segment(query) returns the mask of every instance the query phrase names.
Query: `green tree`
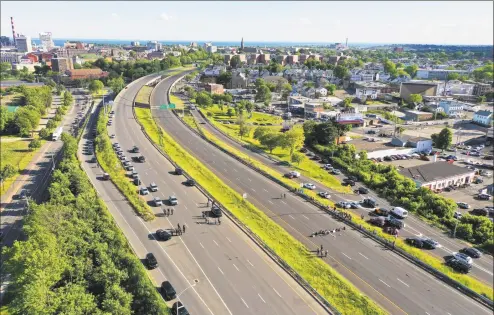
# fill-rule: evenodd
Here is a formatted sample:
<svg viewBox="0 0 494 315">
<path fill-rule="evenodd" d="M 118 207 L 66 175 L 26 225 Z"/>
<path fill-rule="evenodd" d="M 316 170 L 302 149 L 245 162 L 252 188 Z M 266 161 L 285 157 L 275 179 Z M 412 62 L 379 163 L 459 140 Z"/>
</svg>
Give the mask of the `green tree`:
<svg viewBox="0 0 494 315">
<path fill-rule="evenodd" d="M 245 136 L 248 136 L 250 134 L 252 127 L 246 124 L 247 123 L 243 123 L 239 125 L 239 135 L 241 139 Z"/>
<path fill-rule="evenodd" d="M 90 82 L 88 89 L 89 89 L 91 93 L 96 94 L 100 92 L 104 87 L 104 83 L 99 80 L 94 80 Z"/>
<path fill-rule="evenodd" d="M 60 96 L 61 96 L 66 89 L 64 85 L 60 84 L 57 84 L 56 87 L 56 94 Z"/>
<path fill-rule="evenodd" d="M 7 106 L 0 106 L 0 133 L 6 132 L 5 131 L 7 127 L 11 122 L 13 120 L 14 114 L 8 112 Z"/>
<path fill-rule="evenodd" d="M 63 97 L 63 101 L 62 99 L 63 106 L 69 107 L 73 102 L 74 99 L 72 95 L 69 91 L 65 91 Z"/>
<path fill-rule="evenodd" d="M 397 71 L 396 66 L 392 61 L 388 60 L 387 59 L 384 63 L 384 71 L 394 77 L 397 75 Z"/>
<path fill-rule="evenodd" d="M 232 73 L 228 71 L 224 71 L 226 72 L 222 72 L 218 77 L 216 81 L 219 84 L 223 84 L 221 85 L 226 86 L 231 82 L 232 78 Z"/>
<path fill-rule="evenodd" d="M 448 81 L 453 80 L 458 80 L 460 76 L 458 73 L 452 72 L 450 73 L 448 73 L 447 78 Z"/>
<path fill-rule="evenodd" d="M 349 75 L 349 71 L 348 68 L 345 67 L 340 65 L 337 65 L 334 70 L 334 74 L 337 78 L 342 79 L 343 79 Z"/>
<path fill-rule="evenodd" d="M 305 158 L 305 157 L 302 153 L 294 152 L 291 156 L 291 162 L 296 164 L 299 165 Z"/>
<path fill-rule="evenodd" d="M 451 130 L 452 129 L 445 127 L 447 128 L 443 128 L 439 134 L 432 134 L 431 137 L 434 143 L 435 147 L 436 147 L 443 150 L 449 148 L 452 143 L 453 138 L 453 134 Z"/>
<path fill-rule="evenodd" d="M 115 94 L 115 95 L 119 93 L 120 91 L 124 89 L 125 85 L 125 83 L 123 77 L 119 76 L 119 77 L 108 80 L 108 85 Z"/>
<path fill-rule="evenodd" d="M 422 95 L 418 94 L 410 94 L 409 98 L 410 102 L 415 103 L 422 103 L 423 99 Z"/>
<path fill-rule="evenodd" d="M 208 107 L 212 105 L 213 104 L 213 100 L 209 93 L 202 91 L 203 92 L 199 92 L 196 97 L 196 103 L 201 106 L 206 107 Z"/>
<path fill-rule="evenodd" d="M 235 111 L 232 107 L 228 107 L 227 114 L 230 118 L 231 117 L 234 116 L 235 112 Z"/>
<path fill-rule="evenodd" d="M 41 141 L 38 139 L 33 139 L 29 144 L 28 146 L 31 151 L 32 151 L 41 147 Z"/>
<path fill-rule="evenodd" d="M 344 107 L 346 108 L 350 107 L 353 99 L 350 97 L 346 97 L 343 102 L 344 102 Z"/>
<path fill-rule="evenodd" d="M 289 149 L 289 153 L 291 157 L 295 151 L 296 150 L 302 147 L 303 144 L 305 139 L 303 129 L 299 128 L 293 128 L 283 134 L 280 138 L 280 145 L 284 148 Z"/>
<path fill-rule="evenodd" d="M 324 87 L 328 90 L 328 94 L 330 95 L 334 95 L 334 91 L 335 92 L 337 87 L 336 86 L 335 84 L 328 84 Z"/>
<path fill-rule="evenodd" d="M 260 143 L 264 146 L 272 153 L 273 150 L 281 144 L 281 136 L 271 131 L 265 134 L 261 137 L 259 139 Z"/>
<path fill-rule="evenodd" d="M 254 136 L 253 134 L 254 139 L 260 140 L 264 135 L 272 131 L 271 130 L 271 129 L 267 127 L 263 126 L 259 127 L 257 127 L 254 132 Z"/>
<path fill-rule="evenodd" d="M 241 65 L 241 61 L 239 55 L 236 55 L 232 57 L 230 61 L 230 66 L 233 68 L 237 68 Z"/>
<path fill-rule="evenodd" d="M 257 92 L 255 98 L 256 102 L 262 102 L 265 104 L 269 105 L 270 102 L 272 97 L 270 89 L 265 85 L 261 85 L 257 90 Z"/>
<path fill-rule="evenodd" d="M 282 99 L 286 101 L 288 98 L 288 97 L 292 91 L 292 86 L 288 83 L 286 83 L 282 85 Z"/>
<path fill-rule="evenodd" d="M 50 133 L 48 129 L 46 128 L 42 128 L 39 132 L 39 137 L 43 139 L 48 139 L 50 135 Z"/>
<path fill-rule="evenodd" d="M 486 101 L 486 96 L 484 95 L 478 97 L 478 102 L 482 104 L 483 103 Z"/>
<path fill-rule="evenodd" d="M 17 174 L 17 171 L 15 167 L 10 164 L 7 164 L 1 169 L 0 178 L 3 181 L 7 180 L 11 178 Z"/>
<path fill-rule="evenodd" d="M 49 119 L 46 125 L 46 127 L 47 129 L 52 130 L 56 128 L 57 126 L 57 122 L 53 119 Z"/>
<path fill-rule="evenodd" d="M 409 74 L 411 78 L 414 78 L 416 75 L 418 68 L 418 66 L 414 64 L 413 65 L 407 66 L 404 70 Z"/>
</svg>

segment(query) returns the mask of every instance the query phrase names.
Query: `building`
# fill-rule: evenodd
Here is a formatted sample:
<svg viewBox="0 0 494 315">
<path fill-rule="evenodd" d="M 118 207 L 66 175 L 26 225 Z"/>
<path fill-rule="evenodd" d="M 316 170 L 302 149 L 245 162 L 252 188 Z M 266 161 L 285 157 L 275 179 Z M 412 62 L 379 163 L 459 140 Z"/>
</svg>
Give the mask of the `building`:
<svg viewBox="0 0 494 315">
<path fill-rule="evenodd" d="M 12 43 L 11 42 L 10 38 L 7 36 L 0 36 L 0 46 L 2 47 L 6 47 L 11 46 Z"/>
<path fill-rule="evenodd" d="M 463 113 L 464 107 L 464 103 L 456 101 L 457 100 L 441 100 L 439 103 L 439 107 L 441 107 L 448 116 L 459 116 Z"/>
<path fill-rule="evenodd" d="M 405 118 L 406 120 L 415 121 L 423 121 L 432 119 L 433 115 L 434 114 L 429 112 L 425 112 L 414 110 L 409 110 L 405 112 Z"/>
<path fill-rule="evenodd" d="M 298 63 L 299 61 L 298 57 L 300 56 L 297 55 L 291 55 L 287 56 L 287 62 L 286 60 L 287 64 L 288 64 L 292 65 Z"/>
<path fill-rule="evenodd" d="M 457 70 L 435 69 L 418 69 L 416 75 L 417 79 L 441 80 L 447 80 L 449 74 L 454 73 L 456 73 L 460 75 L 468 75 L 468 71 L 466 70 Z"/>
<path fill-rule="evenodd" d="M 468 83 L 464 83 L 458 80 L 452 80 L 447 82 L 446 87 L 446 95 L 471 95 L 473 94 L 474 86 L 476 85 Z"/>
<path fill-rule="evenodd" d="M 71 80 L 80 79 L 97 79 L 102 78 L 108 76 L 109 73 L 101 70 L 102 69 L 96 68 L 94 69 L 71 69 L 66 71 L 65 73 L 69 76 Z"/>
<path fill-rule="evenodd" d="M 492 91 L 492 84 L 482 83 L 475 82 L 474 88 L 473 91 L 473 95 L 480 96 L 481 96 L 491 91 Z"/>
<path fill-rule="evenodd" d="M 205 90 L 211 94 L 224 94 L 224 90 L 223 85 L 219 84 L 216 84 L 210 83 L 205 86 Z"/>
<path fill-rule="evenodd" d="M 322 113 L 324 110 L 323 103 L 309 102 L 308 102 L 304 104 L 304 112 L 306 117 L 319 117 L 320 113 Z"/>
<path fill-rule="evenodd" d="M 349 112 L 345 113 L 340 113 L 336 115 L 335 120 L 338 124 L 345 125 L 359 126 L 363 126 L 365 122 L 363 114 L 359 113 L 356 113 Z"/>
<path fill-rule="evenodd" d="M 247 79 L 245 74 L 240 72 L 233 72 L 232 74 L 232 78 L 228 86 L 229 89 L 243 89 L 247 88 L 248 83 L 248 79 Z"/>
<path fill-rule="evenodd" d="M 442 94 L 444 90 L 445 86 L 444 82 L 438 82 L 416 81 L 412 81 L 408 82 L 402 82 L 400 86 L 400 97 L 408 102 L 411 94 L 419 94 L 423 96 L 438 96 Z"/>
<path fill-rule="evenodd" d="M 362 100 L 369 99 L 367 98 L 373 99 L 377 99 L 379 94 L 381 94 L 381 90 L 385 88 L 386 88 L 386 84 L 381 83 L 377 82 L 357 82 L 359 83 L 355 83 L 356 91 L 356 97 Z"/>
<path fill-rule="evenodd" d="M 27 53 L 33 51 L 32 46 L 32 42 L 30 37 L 28 36 L 20 35 L 16 37 L 16 46 L 18 51 Z"/>
<path fill-rule="evenodd" d="M 212 54 L 217 52 L 217 46 L 213 46 L 211 45 L 207 47 L 206 50 L 207 53 Z"/>
<path fill-rule="evenodd" d="M 41 46 L 46 50 L 49 51 L 55 48 L 54 41 L 53 43 L 52 33 L 50 32 L 41 32 L 43 33 L 39 33 L 39 38 L 41 42 Z"/>
<path fill-rule="evenodd" d="M 135 47 L 136 46 L 140 46 L 140 42 L 138 41 L 132 41 L 131 44 L 131 46 Z"/>
<path fill-rule="evenodd" d="M 72 69 L 70 59 L 68 58 L 63 58 L 57 57 L 51 59 L 52 69 L 53 72 L 65 73 L 67 70 L 71 70 Z"/>
<path fill-rule="evenodd" d="M 270 55 L 271 54 L 259 54 L 257 61 L 258 63 L 269 64 L 271 60 Z"/>
<path fill-rule="evenodd" d="M 397 147 L 405 147 L 414 148 L 416 153 L 417 152 L 430 152 L 432 149 L 433 144 L 431 139 L 423 137 L 413 137 L 405 135 L 401 135 L 397 137 L 394 137 L 391 141 L 391 145 Z"/>
<path fill-rule="evenodd" d="M 482 110 L 475 112 L 473 118 L 473 122 L 484 126 L 491 126 L 493 118 L 493 113 L 490 111 L 485 110 Z"/>
<path fill-rule="evenodd" d="M 0 51 L 0 62 L 7 62 L 11 64 L 18 63 L 20 62 L 24 54 L 23 53 L 11 52 Z"/>
<path fill-rule="evenodd" d="M 454 185 L 459 185 L 471 183 L 475 176 L 475 171 L 446 162 L 434 162 L 418 166 L 402 169 L 401 173 L 405 176 L 411 179 L 416 183 L 417 187 L 423 187 L 435 190 L 436 189 L 440 189 Z"/>
<path fill-rule="evenodd" d="M 165 52 L 161 51 L 154 51 L 148 54 L 147 55 L 147 59 L 151 60 L 153 59 L 157 59 L 161 60 L 165 58 Z"/>
</svg>

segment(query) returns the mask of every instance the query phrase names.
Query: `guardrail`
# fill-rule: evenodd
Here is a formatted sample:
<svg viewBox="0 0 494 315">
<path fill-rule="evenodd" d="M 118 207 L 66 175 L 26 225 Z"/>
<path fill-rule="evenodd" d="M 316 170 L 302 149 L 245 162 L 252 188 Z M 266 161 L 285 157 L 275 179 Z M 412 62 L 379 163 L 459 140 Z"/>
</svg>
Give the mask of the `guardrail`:
<svg viewBox="0 0 494 315">
<path fill-rule="evenodd" d="M 494 310 L 494 302 L 488 298 L 472 290 L 464 285 L 453 279 L 429 265 L 416 258 L 400 248 L 395 247 L 393 243 L 391 243 L 359 225 L 345 218 L 344 213 L 336 210 L 332 210 L 326 206 L 318 202 L 312 197 L 308 196 L 302 192 L 294 189 L 271 175 L 224 149 L 195 130 L 182 121 L 187 127 L 209 143 L 245 165 L 271 180 L 301 197 L 326 212 L 369 237 L 388 248 L 433 275 L 440 280 L 482 304 Z M 216 129 L 229 138 L 238 143 L 237 141 L 221 131 L 212 124 L 211 125 Z M 205 119 L 209 121 L 204 115 L 200 112 L 201 116 Z"/>
<path fill-rule="evenodd" d="M 207 197 L 218 205 L 219 205 L 223 212 L 255 243 L 274 261 L 284 270 L 322 306 L 328 313 L 336 315 L 342 314 L 323 297 L 304 279 L 294 270 L 251 230 L 239 220 L 223 205 L 198 184 L 196 182 L 196 187 Z M 134 118 L 141 127 L 141 129 L 146 137 L 157 150 L 175 167 L 180 167 L 152 140 L 136 117 L 134 105 L 132 109 Z M 184 176 L 189 179 L 193 178 L 184 171 Z M 173 113 L 178 117 L 178 116 L 174 111 Z M 203 137 L 200 133 L 199 136 Z"/>
</svg>

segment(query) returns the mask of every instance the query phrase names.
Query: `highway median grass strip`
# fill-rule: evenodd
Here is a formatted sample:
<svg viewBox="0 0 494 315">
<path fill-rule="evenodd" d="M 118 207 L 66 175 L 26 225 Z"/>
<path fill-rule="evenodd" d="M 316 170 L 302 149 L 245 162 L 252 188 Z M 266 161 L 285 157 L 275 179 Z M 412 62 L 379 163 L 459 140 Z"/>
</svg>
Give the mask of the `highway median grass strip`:
<svg viewBox="0 0 494 315">
<path fill-rule="evenodd" d="M 149 221 L 155 218 L 154 214 L 147 202 L 139 195 L 136 188 L 129 180 L 124 169 L 122 168 L 121 163 L 113 149 L 109 136 L 107 134 L 106 127 L 108 118 L 104 113 L 104 111 L 100 111 L 97 123 L 97 137 L 95 143 L 96 156 L 99 163 L 104 171 L 109 174 L 112 181 L 131 204 L 136 211 L 144 220 Z"/>
<path fill-rule="evenodd" d="M 387 314 L 377 304 L 362 294 L 347 280 L 320 259 L 313 259 L 313 254 L 306 247 L 273 221 L 266 215 L 221 181 L 216 175 L 176 143 L 164 130 L 157 126 L 149 109 L 135 108 L 136 116 L 148 135 L 155 144 L 160 143 L 160 133 L 164 144 L 161 148 L 165 152 L 215 198 L 221 203 L 244 224 L 260 238 L 327 300 L 343 314 Z"/>
<path fill-rule="evenodd" d="M 150 103 L 150 97 L 152 90 L 153 92 L 153 87 L 148 86 L 144 85 L 145 86 L 142 86 L 137 95 L 135 99 L 135 102 L 143 105 L 149 105 Z"/>
</svg>

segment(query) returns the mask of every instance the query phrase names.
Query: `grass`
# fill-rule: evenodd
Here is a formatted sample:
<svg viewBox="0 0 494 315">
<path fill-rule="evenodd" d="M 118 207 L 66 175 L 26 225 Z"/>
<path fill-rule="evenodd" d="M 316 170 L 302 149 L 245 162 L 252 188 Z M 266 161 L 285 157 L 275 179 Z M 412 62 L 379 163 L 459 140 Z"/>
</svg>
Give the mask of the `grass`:
<svg viewBox="0 0 494 315">
<path fill-rule="evenodd" d="M 321 168 L 319 163 L 306 158 L 299 164 L 295 165 L 291 164 L 294 170 L 298 171 L 305 176 L 310 178 L 338 192 L 345 193 L 352 193 L 352 190 L 346 186 L 341 185 L 341 183 L 338 179 Z M 277 159 L 290 163 L 289 149 L 285 149 L 278 147 L 274 149 L 271 153 L 262 146 L 259 141 L 253 138 L 253 134 L 256 128 L 253 128 L 248 136 L 241 139 L 238 134 L 239 126 L 230 124 L 225 125 L 212 119 L 212 123 L 219 129 L 233 138 L 240 142 L 254 147 L 260 149 L 269 154 Z M 267 126 L 276 131 L 280 130 L 280 126 Z M 199 109 L 207 114 L 208 110 Z M 295 126 L 295 128 L 301 128 L 301 126 Z M 213 112 L 213 117 L 215 117 Z"/>
<path fill-rule="evenodd" d="M 312 259 L 313 255 L 305 246 L 294 238 L 262 212 L 224 183 L 212 172 L 175 142 L 165 131 L 157 126 L 149 109 L 135 108 L 137 118 L 144 128 L 149 137 L 156 143 L 164 142 L 161 148 L 174 161 L 189 174 L 220 203 L 228 207 L 229 211 L 272 249 L 278 255 L 306 280 L 325 298 L 343 314 L 383 314 L 387 313 L 371 300 L 356 289 L 353 285 L 320 259 Z"/>
<path fill-rule="evenodd" d="M 39 149 L 32 151 L 28 148 L 28 146 L 32 139 L 18 139 L 20 140 L 9 142 L 2 142 L 0 154 L 1 168 L 10 163 L 15 168 L 20 170 L 24 170 L 28 165 L 34 156 L 39 150 Z M 15 181 L 20 174 L 20 172 L 13 177 L 9 179 L 4 181 L 3 185 L 0 190 L 0 195 L 3 195 Z M 41 139 L 42 147 L 46 141 Z M 3 136 L 2 136 L 2 138 L 8 138 Z"/>
<path fill-rule="evenodd" d="M 135 102 L 141 104 L 145 105 L 149 105 L 150 103 L 150 97 L 152 90 L 153 92 L 153 87 L 148 86 L 144 85 L 139 91 L 136 97 Z"/>
<path fill-rule="evenodd" d="M 171 103 L 175 104 L 176 105 L 176 109 L 182 109 L 186 106 L 185 105 L 182 99 L 172 94 L 170 94 L 170 99 Z"/>
<path fill-rule="evenodd" d="M 144 220 L 149 221 L 155 218 L 154 212 L 150 208 L 145 199 L 140 196 L 135 186 L 130 181 L 126 174 L 126 171 L 122 168 L 121 163 L 112 147 L 111 141 L 106 131 L 106 126 L 108 118 L 103 111 L 100 111 L 97 123 L 97 135 L 95 148 L 98 161 L 104 171 L 109 174 L 112 181 L 127 199 L 136 211 Z"/>
<path fill-rule="evenodd" d="M 404 122 L 402 119 L 391 113 L 387 111 L 383 110 L 376 110 L 374 109 L 370 110 L 368 109 L 366 113 L 371 114 L 378 114 L 382 116 L 384 118 L 388 120 L 390 120 L 399 124 L 403 124 Z"/>
<path fill-rule="evenodd" d="M 218 105 L 214 105 L 210 107 L 201 110 L 205 113 L 205 115 L 219 121 L 226 120 L 230 121 L 231 120 L 236 120 L 236 116 L 231 117 L 226 114 L 227 112 L 228 106 L 224 105 L 222 110 Z M 281 117 L 267 114 L 264 113 L 252 112 L 252 116 L 246 120 L 247 122 L 254 123 L 263 123 L 267 124 L 269 123 L 275 125 L 281 125 L 282 121 Z"/>
<path fill-rule="evenodd" d="M 103 57 L 95 54 L 80 54 L 79 57 L 85 59 L 84 61 L 94 60 L 98 60 L 96 59 Z"/>
<path fill-rule="evenodd" d="M 19 93 L 11 93 L 13 94 L 3 95 L 1 96 L 0 100 L 0 104 L 3 106 L 17 106 L 21 105 L 22 101 L 22 95 Z"/>
<path fill-rule="evenodd" d="M 0 308 L 0 315 L 7 315 L 9 314 L 8 307 L 7 305 L 2 305 Z"/>
</svg>

